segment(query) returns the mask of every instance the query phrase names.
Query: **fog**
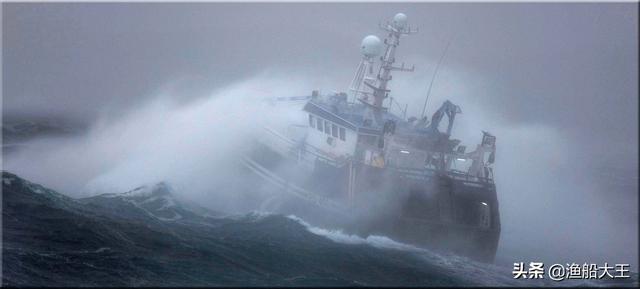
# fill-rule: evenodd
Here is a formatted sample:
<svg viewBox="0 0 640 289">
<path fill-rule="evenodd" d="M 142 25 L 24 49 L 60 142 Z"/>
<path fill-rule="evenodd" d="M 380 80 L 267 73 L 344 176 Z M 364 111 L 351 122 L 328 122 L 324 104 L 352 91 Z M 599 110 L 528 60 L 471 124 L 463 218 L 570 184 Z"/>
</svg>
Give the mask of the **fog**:
<svg viewBox="0 0 640 289">
<path fill-rule="evenodd" d="M 241 206 L 238 194 L 251 193 L 241 191 L 231 179 L 242 179 L 239 169 L 240 157 L 249 151 L 252 138 L 261 133 L 264 125 L 279 128 L 292 121 L 304 120 L 301 110 L 272 106 L 268 100 L 287 93 L 302 94 L 303 90 L 294 87 L 306 85 L 304 81 L 292 77 L 275 79 L 265 76 L 257 76 L 247 80 L 231 84 L 187 104 L 178 104 L 172 95 L 161 93 L 139 107 L 126 114 L 113 117 L 105 116 L 96 120 L 87 133 L 72 137 L 39 138 L 28 143 L 28 148 L 8 156 L 5 161 L 5 168 L 18 173 L 26 178 L 36 180 L 76 197 L 87 197 L 103 193 L 124 192 L 140 186 L 162 182 L 168 182 L 182 198 L 200 201 L 205 198 L 204 207 L 237 213 L 239 208 L 250 209 L 252 206 Z M 269 87 L 270 92 L 261 91 L 262 87 Z"/>
<path fill-rule="evenodd" d="M 397 12 L 405 12 L 420 32 L 402 39 L 397 61 L 416 65 L 416 73 L 395 73 L 391 86 L 393 98 L 409 106 L 409 116 L 420 114 L 433 69 L 448 41 L 452 42 L 435 82 L 427 110 L 429 117 L 446 98 L 461 106 L 463 113 L 456 117 L 453 135 L 470 148 L 480 141 L 482 129 L 497 135 L 496 180 L 503 229 L 496 262 L 503 263 L 542 261 L 549 263 L 630 263 L 633 271 L 638 271 L 638 190 L 637 183 L 638 111 L 637 4 L 360 4 L 3 4 L 3 115 L 42 114 L 79 118 L 91 124 L 89 131 L 77 137 L 36 139 L 26 149 L 5 159 L 2 168 L 76 197 L 131 189 L 142 184 L 167 181 L 184 197 L 217 209 L 250 209 L 246 202 L 251 196 L 238 197 L 236 159 L 264 123 L 279 124 L 301 115 L 293 108 L 275 109 L 262 101 L 271 97 L 308 95 L 312 89 L 345 91 L 359 59 L 359 41 L 367 34 L 383 35 L 375 26 Z"/>
</svg>

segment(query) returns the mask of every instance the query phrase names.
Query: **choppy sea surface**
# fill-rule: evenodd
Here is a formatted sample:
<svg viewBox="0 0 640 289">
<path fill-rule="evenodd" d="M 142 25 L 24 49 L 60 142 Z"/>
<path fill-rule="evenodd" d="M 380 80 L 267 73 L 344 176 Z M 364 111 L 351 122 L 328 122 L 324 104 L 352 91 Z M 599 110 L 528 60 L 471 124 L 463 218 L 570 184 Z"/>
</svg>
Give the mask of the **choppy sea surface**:
<svg viewBox="0 0 640 289">
<path fill-rule="evenodd" d="M 2 282 L 4 286 L 306 286 L 582 286 L 638 286 L 637 273 L 630 279 L 619 279 L 614 282 L 574 280 L 556 282 L 549 280 L 513 279 L 513 268 L 476 262 L 460 256 L 440 254 L 398 242 L 384 236 L 361 237 L 313 226 L 297 216 L 257 212 L 240 215 L 220 215 L 175 199 L 169 187 L 162 183 L 149 187 L 141 187 L 126 193 L 102 195 L 76 200 L 7 172 L 2 172 L 3 229 Z"/>
</svg>

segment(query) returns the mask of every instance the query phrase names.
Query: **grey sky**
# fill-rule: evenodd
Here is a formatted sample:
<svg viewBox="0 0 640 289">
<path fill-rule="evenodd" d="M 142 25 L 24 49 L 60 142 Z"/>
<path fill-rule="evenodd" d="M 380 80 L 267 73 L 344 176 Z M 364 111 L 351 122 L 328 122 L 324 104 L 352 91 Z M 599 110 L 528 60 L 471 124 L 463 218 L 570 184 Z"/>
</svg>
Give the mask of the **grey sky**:
<svg viewBox="0 0 640 289">
<path fill-rule="evenodd" d="M 478 89 L 486 109 L 510 122 L 529 122 L 555 125 L 574 138 L 585 141 L 594 137 L 608 139 L 606 145 L 591 144 L 595 150 L 611 144 L 628 154 L 634 150 L 628 142 L 637 140 L 638 75 L 637 28 L 637 4 L 514 4 L 415 3 L 409 4 L 240 4 L 206 3 L 196 4 L 3 4 L 4 113 L 32 111 L 70 114 L 90 118 L 106 106 L 115 112 L 151 96 L 168 83 L 178 83 L 180 89 L 205 90 L 269 69 L 304 71 L 311 76 L 335 74 L 340 89 L 345 89 L 359 56 L 357 46 L 364 34 L 381 34 L 374 26 L 397 11 L 404 11 L 421 32 L 404 40 L 401 56 L 409 61 L 414 54 L 431 62 L 415 63 L 424 77 L 416 85 L 423 95 L 435 61 L 440 55 L 448 40 L 453 40 L 443 67 L 460 68 L 485 79 Z M 422 99 L 408 101 L 418 107 Z"/>
</svg>

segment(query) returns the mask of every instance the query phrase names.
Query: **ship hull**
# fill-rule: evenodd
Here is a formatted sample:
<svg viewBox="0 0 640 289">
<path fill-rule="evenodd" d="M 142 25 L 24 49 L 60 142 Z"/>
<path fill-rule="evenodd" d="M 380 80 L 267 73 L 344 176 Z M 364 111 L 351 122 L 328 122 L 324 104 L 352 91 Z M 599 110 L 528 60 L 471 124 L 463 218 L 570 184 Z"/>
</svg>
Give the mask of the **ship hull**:
<svg viewBox="0 0 640 289">
<path fill-rule="evenodd" d="M 500 236 L 500 218 L 495 186 L 491 183 L 477 182 L 453 177 L 443 173 L 427 174 L 413 171 L 385 168 L 379 168 L 353 163 L 339 167 L 316 158 L 312 166 L 302 166 L 299 160 L 289 155 L 284 155 L 265 145 L 257 144 L 252 152 L 248 157 L 254 165 L 247 167 L 256 172 L 255 165 L 274 178 L 279 178 L 287 189 L 292 186 L 308 194 L 312 194 L 321 197 L 312 201 L 320 206 L 321 200 L 325 200 L 342 205 L 339 213 L 325 212 L 321 209 L 317 210 L 302 209 L 298 206 L 283 205 L 278 209 L 283 213 L 291 213 L 314 221 L 320 225 L 339 228 L 364 237 L 368 235 L 383 235 L 401 242 L 436 251 L 451 252 L 485 262 L 493 262 Z M 265 173 L 260 173 L 260 179 L 265 180 Z"/>
</svg>

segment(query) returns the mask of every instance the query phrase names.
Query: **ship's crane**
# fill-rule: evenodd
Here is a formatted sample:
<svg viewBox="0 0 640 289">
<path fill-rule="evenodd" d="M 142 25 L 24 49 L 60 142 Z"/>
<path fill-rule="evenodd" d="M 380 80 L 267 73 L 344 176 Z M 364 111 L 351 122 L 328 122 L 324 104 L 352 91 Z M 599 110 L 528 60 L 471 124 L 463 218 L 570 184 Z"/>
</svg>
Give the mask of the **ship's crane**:
<svg viewBox="0 0 640 289">
<path fill-rule="evenodd" d="M 477 147 L 474 151 L 464 154 L 464 157 L 472 160 L 472 165 L 469 167 L 468 174 L 474 176 L 488 178 L 492 178 L 493 172 L 491 165 L 495 162 L 496 144 L 496 137 L 485 131 L 482 131 L 483 135 L 482 143 L 477 145 Z M 485 153 L 489 153 L 488 159 L 485 163 Z"/>
<path fill-rule="evenodd" d="M 438 131 L 438 127 L 441 121 L 445 114 L 447 115 L 449 121 L 446 134 L 450 137 L 456 113 L 461 113 L 460 107 L 447 100 L 442 105 L 437 111 L 433 114 L 431 122 L 428 128 L 433 131 Z"/>
</svg>

